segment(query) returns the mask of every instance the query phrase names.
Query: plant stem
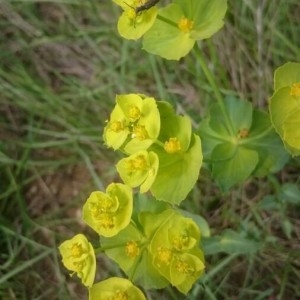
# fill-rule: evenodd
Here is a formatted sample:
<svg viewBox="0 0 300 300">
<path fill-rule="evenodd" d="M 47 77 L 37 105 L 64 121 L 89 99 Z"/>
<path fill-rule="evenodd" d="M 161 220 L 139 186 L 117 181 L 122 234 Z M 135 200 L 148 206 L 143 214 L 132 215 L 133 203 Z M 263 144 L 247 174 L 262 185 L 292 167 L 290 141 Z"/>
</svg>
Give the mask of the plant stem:
<svg viewBox="0 0 300 300">
<path fill-rule="evenodd" d="M 231 135 L 234 135 L 233 128 L 228 114 L 225 106 L 223 98 L 217 85 L 212 73 L 208 67 L 203 56 L 198 44 L 197 45 L 194 49 L 194 53 L 198 62 L 200 65 L 212 89 L 215 95 L 218 104 L 220 108 L 225 119 L 227 129 Z"/>
</svg>

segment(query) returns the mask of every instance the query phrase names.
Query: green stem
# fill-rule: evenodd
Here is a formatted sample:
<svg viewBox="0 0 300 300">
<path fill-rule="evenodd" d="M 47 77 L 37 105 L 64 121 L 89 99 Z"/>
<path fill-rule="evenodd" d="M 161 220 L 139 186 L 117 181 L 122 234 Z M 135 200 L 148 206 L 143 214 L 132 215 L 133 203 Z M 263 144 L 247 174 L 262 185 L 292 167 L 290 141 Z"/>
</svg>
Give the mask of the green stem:
<svg viewBox="0 0 300 300">
<path fill-rule="evenodd" d="M 220 108 L 225 119 L 227 130 L 232 134 L 230 135 L 234 135 L 233 128 L 228 114 L 225 106 L 223 98 L 217 85 L 212 73 L 208 67 L 203 56 L 198 44 L 197 43 L 197 47 L 194 47 L 194 53 L 198 62 L 200 65 L 212 89 L 215 95 L 218 104 Z"/>
</svg>

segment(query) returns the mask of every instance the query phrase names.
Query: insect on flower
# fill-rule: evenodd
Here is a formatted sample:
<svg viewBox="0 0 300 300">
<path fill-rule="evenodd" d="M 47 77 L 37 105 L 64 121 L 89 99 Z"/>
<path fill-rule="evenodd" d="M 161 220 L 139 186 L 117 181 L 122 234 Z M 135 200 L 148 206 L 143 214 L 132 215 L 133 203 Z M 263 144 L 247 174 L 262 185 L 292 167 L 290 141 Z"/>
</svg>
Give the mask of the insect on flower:
<svg viewBox="0 0 300 300">
<path fill-rule="evenodd" d="M 134 24 L 134 28 L 136 24 L 136 17 L 142 13 L 144 11 L 149 9 L 157 4 L 160 0 L 149 0 L 144 3 L 138 6 L 134 7 L 125 2 L 124 3 L 134 10 L 135 15 Z"/>
<path fill-rule="evenodd" d="M 147 1 L 143 4 L 139 6 L 138 5 L 135 9 L 135 13 L 138 14 L 145 10 L 147 10 L 156 5 L 160 0 L 149 0 Z"/>
</svg>

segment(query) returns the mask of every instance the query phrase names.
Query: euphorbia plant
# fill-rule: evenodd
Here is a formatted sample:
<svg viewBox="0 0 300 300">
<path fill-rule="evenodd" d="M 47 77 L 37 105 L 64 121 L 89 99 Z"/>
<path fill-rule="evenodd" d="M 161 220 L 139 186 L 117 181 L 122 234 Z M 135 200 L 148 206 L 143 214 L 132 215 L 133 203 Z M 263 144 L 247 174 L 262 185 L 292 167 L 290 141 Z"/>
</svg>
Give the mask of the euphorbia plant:
<svg viewBox="0 0 300 300">
<path fill-rule="evenodd" d="M 245 100 L 232 97 L 223 97 L 196 41 L 207 39 L 222 28 L 227 6 L 227 0 L 176 0 L 162 8 L 155 4 L 160 1 L 132 0 L 125 1 L 114 0 L 123 10 L 118 22 L 118 29 L 121 36 L 128 39 L 138 39 L 142 37 L 144 50 L 167 59 L 179 60 L 193 50 L 195 60 L 201 67 L 212 89 L 216 102 L 211 104 L 206 116 L 201 121 L 197 132 L 193 132 L 191 119 L 186 115 L 179 115 L 168 102 L 159 100 L 147 95 L 130 93 L 116 96 L 116 104 L 111 113 L 103 132 L 104 142 L 108 148 L 122 152 L 123 156 L 115 166 L 123 183 L 112 183 L 103 191 L 93 191 L 83 207 L 83 221 L 99 235 L 99 243 L 92 246 L 82 233 L 62 243 L 59 248 L 66 268 L 77 275 L 89 289 L 90 300 L 103 299 L 144 299 L 144 294 L 133 284 L 137 284 L 146 289 L 161 289 L 170 284 L 186 295 L 205 271 L 205 262 L 201 241 L 204 230 L 209 237 L 208 225 L 192 212 L 185 213 L 177 207 L 186 198 L 196 183 L 203 160 L 221 189 L 228 190 L 234 185 L 243 182 L 251 176 L 264 176 L 281 169 L 289 157 L 283 146 L 293 155 L 300 155 L 300 64 L 290 62 L 275 72 L 275 91 L 269 102 L 271 120 L 266 112 L 258 110 Z M 119 265 L 129 279 L 113 277 L 94 284 L 96 268 L 95 253 L 104 253 Z M 226 239 L 236 236 L 234 232 L 227 232 Z M 221 251 L 226 248 L 220 238 L 219 243 Z M 148 193 L 146 197 L 140 195 Z M 218 252 L 215 246 L 214 253 Z"/>
</svg>

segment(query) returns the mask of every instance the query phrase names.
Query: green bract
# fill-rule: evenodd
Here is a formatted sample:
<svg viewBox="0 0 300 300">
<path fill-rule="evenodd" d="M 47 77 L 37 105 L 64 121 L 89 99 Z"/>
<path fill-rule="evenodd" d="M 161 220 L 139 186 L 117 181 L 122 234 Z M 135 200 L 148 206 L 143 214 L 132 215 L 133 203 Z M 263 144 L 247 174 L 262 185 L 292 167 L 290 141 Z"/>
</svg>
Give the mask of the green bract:
<svg viewBox="0 0 300 300">
<path fill-rule="evenodd" d="M 150 53 L 155 54 L 167 59 L 178 60 L 188 54 L 188 53 L 193 47 L 196 41 L 208 38 L 222 28 L 223 24 L 223 19 L 227 9 L 227 0 L 174 0 L 173 3 L 159 10 L 158 16 L 150 30 L 144 35 L 143 42 L 143 48 Z"/>
<path fill-rule="evenodd" d="M 269 107 L 271 118 L 273 125 L 283 141 L 286 148 L 292 155 L 300 155 L 300 63 L 294 63 L 290 62 L 280 67 L 275 71 L 274 80 L 274 89 L 275 91 L 269 102 Z"/>
<path fill-rule="evenodd" d="M 185 116 L 180 116 L 176 115 L 171 105 L 166 102 L 158 102 L 158 106 L 161 118 L 161 130 L 159 136 L 159 140 L 163 143 L 164 148 L 157 144 L 154 144 L 150 149 L 158 155 L 159 161 L 159 167 L 156 178 L 150 190 L 156 198 L 173 204 L 178 204 L 183 200 L 184 200 L 198 179 L 200 169 L 202 162 L 202 153 L 200 137 L 192 133 L 191 122 L 189 118 Z"/>
<path fill-rule="evenodd" d="M 104 140 L 106 144 L 114 149 L 118 149 L 120 148 L 128 154 L 132 154 L 138 151 L 147 149 L 157 138 L 160 130 L 160 118 L 155 99 L 141 95 L 135 94 L 128 94 L 126 95 L 120 95 L 116 96 L 116 101 L 117 103 L 111 114 L 110 119 L 104 130 Z"/>
<path fill-rule="evenodd" d="M 101 238 L 101 245 L 109 250 L 104 251 L 109 257 L 116 261 L 125 273 L 135 282 L 142 285 L 146 288 L 163 288 L 169 283 L 175 286 L 183 293 L 187 293 L 195 281 L 200 277 L 204 270 L 204 260 L 202 251 L 199 249 L 200 233 L 199 229 L 192 219 L 184 217 L 170 208 L 159 213 L 142 212 L 138 215 L 137 224 L 132 223 L 117 235 L 111 238 Z"/>
<path fill-rule="evenodd" d="M 97 283 L 92 286 L 89 290 L 89 300 L 109 300 L 107 299 L 118 300 L 128 299 L 137 300 L 147 300 L 142 292 L 142 291 L 132 284 L 132 282 L 126 279 L 116 277 L 112 277 L 108 279 Z"/>
<path fill-rule="evenodd" d="M 140 186 L 140 192 L 143 193 L 148 191 L 156 177 L 157 172 L 159 164 L 158 157 L 153 151 L 148 152 L 144 150 L 145 151 L 140 151 L 126 158 L 122 159 L 118 162 L 116 166 L 121 178 L 124 182 L 126 184 L 132 187 Z"/>
<path fill-rule="evenodd" d="M 187 293 L 197 279 L 201 276 L 204 271 L 204 258 L 203 253 L 199 248 L 200 233 L 199 229 L 192 219 L 186 218 L 179 214 L 171 210 L 169 210 L 162 214 L 164 218 L 164 220 L 156 231 L 152 239 L 150 247 L 150 251 L 153 258 L 153 263 L 156 269 L 174 286 L 183 293 Z M 166 218 L 166 212 L 169 214 Z"/>
<path fill-rule="evenodd" d="M 115 235 L 129 224 L 131 217 L 133 205 L 132 192 L 131 188 L 126 185 L 118 183 L 112 183 L 106 188 L 106 193 L 99 191 L 92 192 L 83 207 L 83 220 L 100 235 L 110 237 Z"/>
<path fill-rule="evenodd" d="M 202 143 L 204 155 L 204 159 L 208 164 L 212 171 L 213 176 L 222 189 L 227 190 L 235 184 L 246 180 L 250 175 L 257 176 L 264 176 L 271 172 L 275 172 L 282 168 L 289 158 L 280 140 L 272 128 L 267 114 L 253 109 L 250 103 L 233 98 L 227 98 L 224 103 L 229 122 L 229 125 L 223 113 L 217 104 L 212 105 L 209 116 L 200 123 L 199 133 L 202 139 Z"/>
<path fill-rule="evenodd" d="M 85 286 L 90 287 L 93 285 L 96 269 L 96 263 L 94 250 L 92 245 L 90 244 L 85 236 L 81 234 L 78 234 L 71 239 L 65 241 L 59 246 L 59 250 L 62 256 L 62 262 L 67 269 L 77 274 L 77 275 Z"/>
<path fill-rule="evenodd" d="M 146 10 L 136 13 L 136 8 L 146 3 L 148 0 L 125 0 L 127 1 L 119 0 L 112 0 L 117 4 L 121 6 L 124 11 L 121 15 L 118 21 L 118 26 L 117 24 L 119 34 L 126 39 L 131 39 L 136 40 L 140 38 L 153 24 L 156 18 L 157 14 L 157 7 L 152 7 Z"/>
<path fill-rule="evenodd" d="M 168 281 L 163 277 L 160 274 L 154 267 L 152 263 L 152 259 L 148 249 L 149 240 L 151 236 L 144 233 L 142 224 L 137 224 L 131 223 L 126 228 L 117 235 L 111 238 L 100 238 L 101 245 L 106 248 L 105 254 L 112 259 L 117 262 L 120 267 L 136 284 L 141 284 L 145 289 L 157 288 L 157 289 L 166 287 L 168 285 Z M 155 229 L 156 214 L 151 220 L 151 230 Z"/>
</svg>

